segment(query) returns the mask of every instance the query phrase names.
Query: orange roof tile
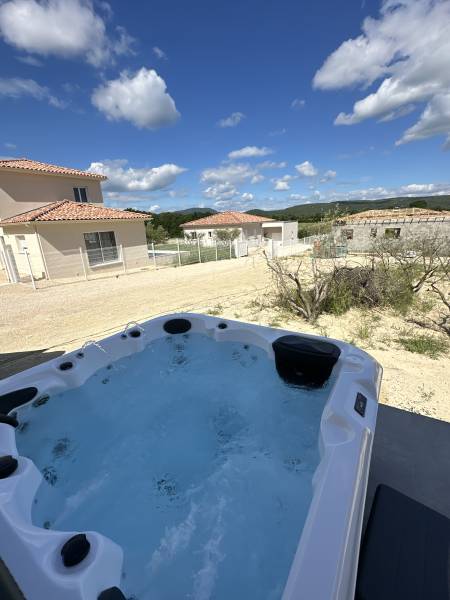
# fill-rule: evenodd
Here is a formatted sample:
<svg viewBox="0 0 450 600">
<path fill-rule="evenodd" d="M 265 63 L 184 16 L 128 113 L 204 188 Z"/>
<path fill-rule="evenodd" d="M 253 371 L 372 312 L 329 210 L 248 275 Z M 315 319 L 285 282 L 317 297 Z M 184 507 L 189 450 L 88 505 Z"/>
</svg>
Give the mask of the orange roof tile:
<svg viewBox="0 0 450 600">
<path fill-rule="evenodd" d="M 97 204 L 85 203 L 81 203 L 69 200 L 64 200 L 45 205 L 39 208 L 28 211 L 0 221 L 1 225 L 10 224 L 33 222 L 77 221 L 98 220 L 150 220 L 149 214 L 120 210 L 107 207 Z"/>
<path fill-rule="evenodd" d="M 185 223 L 180 226 L 183 228 L 187 228 L 199 226 L 230 226 L 239 225 L 247 223 L 259 223 L 273 221 L 274 219 L 252 215 L 235 211 L 229 211 L 214 214 L 192 221 Z"/>
<path fill-rule="evenodd" d="M 17 171 L 15 170 L 28 171 L 36 173 L 42 173 L 54 175 L 62 175 L 86 178 L 100 180 L 107 180 L 106 176 L 95 173 L 45 163 L 25 158 L 19 158 L 15 159 L 4 159 L 0 160 L 0 169 Z"/>
</svg>

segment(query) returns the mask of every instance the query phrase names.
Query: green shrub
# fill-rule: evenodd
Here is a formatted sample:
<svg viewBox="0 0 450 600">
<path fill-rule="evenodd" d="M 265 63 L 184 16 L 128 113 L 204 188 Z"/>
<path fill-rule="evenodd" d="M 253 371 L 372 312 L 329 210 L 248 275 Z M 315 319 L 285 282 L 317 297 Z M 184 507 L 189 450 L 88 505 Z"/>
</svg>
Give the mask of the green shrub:
<svg viewBox="0 0 450 600">
<path fill-rule="evenodd" d="M 380 291 L 381 299 L 380 306 L 384 306 L 389 307 L 401 315 L 405 315 L 413 304 L 415 296 L 408 279 L 405 275 L 404 271 L 400 268 L 393 266 L 386 270 L 382 265 L 375 269 L 375 277 L 376 281 L 375 285 Z"/>
<path fill-rule="evenodd" d="M 353 307 L 358 308 L 389 307 L 402 314 L 406 313 L 413 301 L 414 295 L 408 282 L 399 269 L 392 267 L 388 269 L 378 266 L 374 269 L 367 267 L 344 267 L 335 268 L 324 306 L 325 311 L 337 315 L 342 315 Z"/>
<path fill-rule="evenodd" d="M 397 342 L 406 350 L 410 352 L 422 354 L 434 359 L 438 358 L 439 356 L 449 351 L 449 343 L 445 340 L 426 334 L 422 334 L 412 335 L 404 334 L 397 337 Z"/>
<path fill-rule="evenodd" d="M 348 311 L 356 303 L 350 286 L 344 282 L 336 282 L 338 281 L 332 283 L 329 290 L 328 296 L 324 304 L 324 311 L 338 316 L 342 315 Z"/>
</svg>

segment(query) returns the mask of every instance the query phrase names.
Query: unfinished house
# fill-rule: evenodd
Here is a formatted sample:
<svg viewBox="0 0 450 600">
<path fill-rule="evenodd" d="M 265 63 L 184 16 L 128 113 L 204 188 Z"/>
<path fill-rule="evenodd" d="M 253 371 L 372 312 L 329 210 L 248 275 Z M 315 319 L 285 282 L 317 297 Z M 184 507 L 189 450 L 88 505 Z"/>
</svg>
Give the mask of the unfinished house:
<svg viewBox="0 0 450 600">
<path fill-rule="evenodd" d="M 333 238 L 345 240 L 349 252 L 367 252 L 373 247 L 374 241 L 378 238 L 402 239 L 411 236 L 430 236 L 438 234 L 450 238 L 450 211 L 440 211 L 417 208 L 403 208 L 401 209 L 379 210 L 370 210 L 346 216 L 336 220 L 333 226 Z"/>
</svg>

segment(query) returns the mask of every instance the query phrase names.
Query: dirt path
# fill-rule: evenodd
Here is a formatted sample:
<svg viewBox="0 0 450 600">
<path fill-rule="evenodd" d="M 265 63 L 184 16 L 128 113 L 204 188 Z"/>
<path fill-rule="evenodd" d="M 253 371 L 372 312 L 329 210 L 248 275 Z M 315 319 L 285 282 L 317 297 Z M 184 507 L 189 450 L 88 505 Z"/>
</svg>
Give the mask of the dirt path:
<svg viewBox="0 0 450 600">
<path fill-rule="evenodd" d="M 159 314 L 177 311 L 195 310 L 213 303 L 218 303 L 227 296 L 244 296 L 262 289 L 267 283 L 266 265 L 260 260 L 248 259 L 214 262 L 183 267 L 141 272 L 112 278 L 47 287 L 34 291 L 28 286 L 5 286 L 0 288 L 0 352 L 5 353 L 62 347 L 67 350 L 90 338 L 123 328 L 129 321 L 146 319 Z"/>
<path fill-rule="evenodd" d="M 5 357 L 2 372 L 3 376 L 38 362 L 38 354 L 29 356 L 28 361 L 19 363 L 13 353 L 35 352 L 45 348 L 50 358 L 56 352 L 67 351 L 78 347 L 87 339 L 98 339 L 123 328 L 128 321 L 141 321 L 160 314 L 179 311 L 208 312 L 230 318 L 301 331 L 352 341 L 365 349 L 382 364 L 384 371 L 381 401 L 387 404 L 433 417 L 450 421 L 450 401 L 448 397 L 450 386 L 450 357 L 435 359 L 405 351 L 396 342 L 397 335 L 406 327 L 404 321 L 387 313 L 364 314 L 354 310 L 339 318 L 329 315 L 323 315 L 315 326 L 281 313 L 269 305 L 270 276 L 263 260 L 259 258 L 249 258 L 236 261 L 224 261 L 138 273 L 111 279 L 75 283 L 41 289 L 36 292 L 25 286 L 0 286 L 0 353 Z M 358 338 L 357 331 L 360 324 L 367 325 L 369 334 L 365 340 Z"/>
</svg>

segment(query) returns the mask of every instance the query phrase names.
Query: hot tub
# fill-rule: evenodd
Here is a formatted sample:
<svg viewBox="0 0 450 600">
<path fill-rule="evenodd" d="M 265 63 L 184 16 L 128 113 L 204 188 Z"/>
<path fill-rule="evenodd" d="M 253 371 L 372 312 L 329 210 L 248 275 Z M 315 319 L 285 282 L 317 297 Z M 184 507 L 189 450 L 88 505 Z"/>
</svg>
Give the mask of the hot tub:
<svg viewBox="0 0 450 600">
<path fill-rule="evenodd" d="M 215 599 L 349 600 L 353 598 L 364 504 L 382 368 L 364 352 L 344 342 L 194 314 L 180 314 L 155 318 L 0 382 L 0 412 L 0 450 L 0 555 L 27 600 L 111 600 L 125 598 L 136 600 Z"/>
</svg>

